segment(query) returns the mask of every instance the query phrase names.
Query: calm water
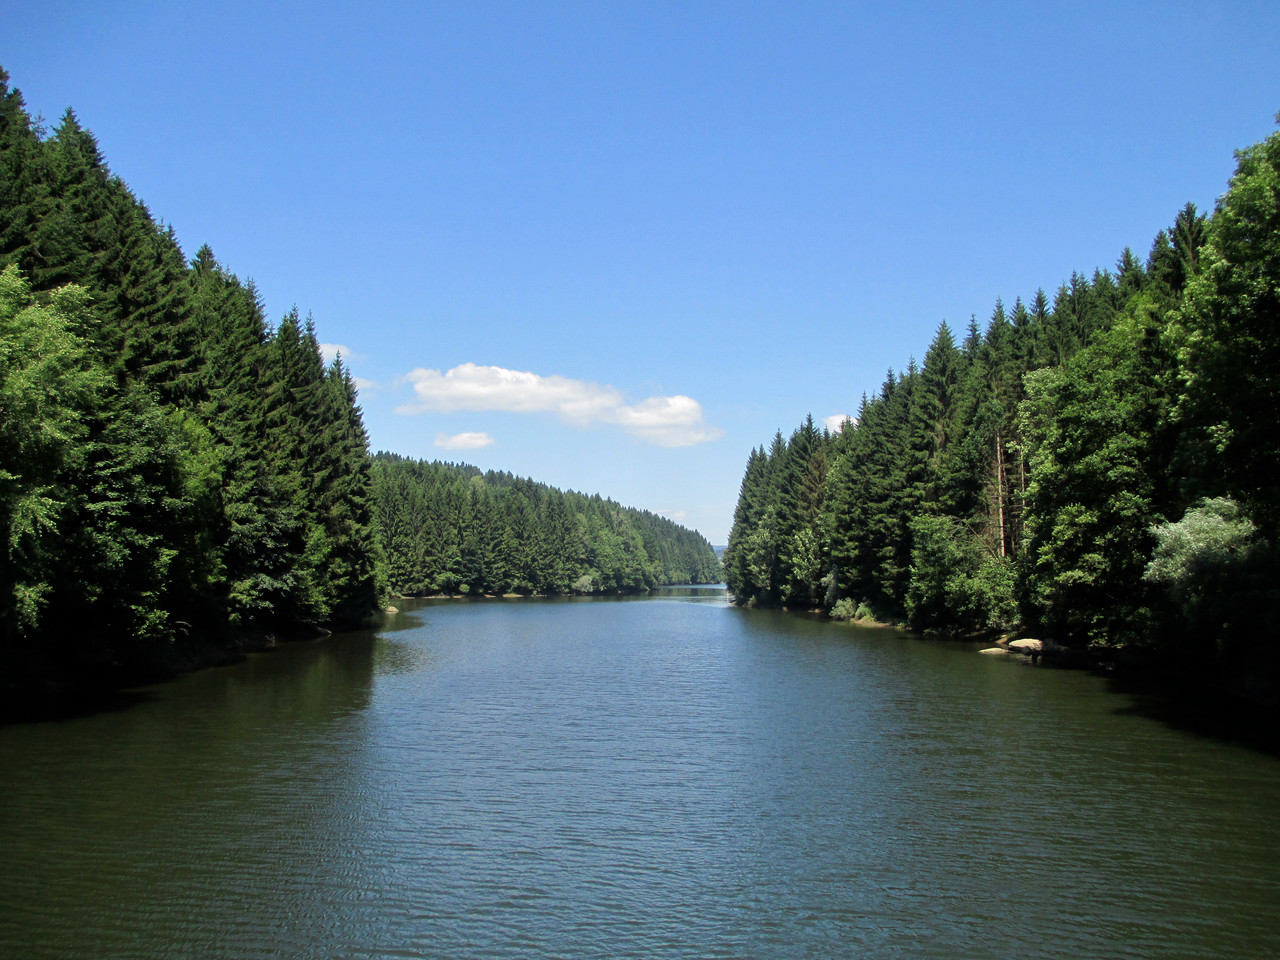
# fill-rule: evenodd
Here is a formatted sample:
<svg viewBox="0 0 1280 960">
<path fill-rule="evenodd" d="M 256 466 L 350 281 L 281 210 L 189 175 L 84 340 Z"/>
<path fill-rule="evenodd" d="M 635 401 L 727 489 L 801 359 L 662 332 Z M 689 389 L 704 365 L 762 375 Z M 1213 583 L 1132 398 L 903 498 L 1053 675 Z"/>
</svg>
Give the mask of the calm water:
<svg viewBox="0 0 1280 960">
<path fill-rule="evenodd" d="M 1280 955 L 1280 761 L 1160 726 L 1088 674 L 1038 669 L 953 646 L 726 605 L 720 592 L 688 590 L 638 601 L 433 603 L 401 615 L 392 629 L 296 645 L 156 688 L 123 710 L 92 717 L 0 729 L 0 956 L 7 958 L 581 957 L 1256 958 Z"/>
</svg>

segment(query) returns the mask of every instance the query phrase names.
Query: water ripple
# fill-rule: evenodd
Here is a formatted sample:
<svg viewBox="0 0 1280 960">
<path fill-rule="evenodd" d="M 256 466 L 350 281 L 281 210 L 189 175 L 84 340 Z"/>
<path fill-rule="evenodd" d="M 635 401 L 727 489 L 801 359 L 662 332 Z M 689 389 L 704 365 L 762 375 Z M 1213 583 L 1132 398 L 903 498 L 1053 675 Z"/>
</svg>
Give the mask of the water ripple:
<svg viewBox="0 0 1280 960">
<path fill-rule="evenodd" d="M 1029 669 L 948 646 L 779 615 L 735 610 L 700 592 L 695 596 L 644 602 L 423 604 L 390 636 L 359 635 L 287 648 L 234 667 L 184 678 L 128 712 L 0 730 L 5 802 L 0 808 L 0 957 L 450 958 L 606 957 L 1258 957 L 1280 954 L 1280 764 L 1118 713 L 1118 699 L 1093 677 Z"/>
</svg>

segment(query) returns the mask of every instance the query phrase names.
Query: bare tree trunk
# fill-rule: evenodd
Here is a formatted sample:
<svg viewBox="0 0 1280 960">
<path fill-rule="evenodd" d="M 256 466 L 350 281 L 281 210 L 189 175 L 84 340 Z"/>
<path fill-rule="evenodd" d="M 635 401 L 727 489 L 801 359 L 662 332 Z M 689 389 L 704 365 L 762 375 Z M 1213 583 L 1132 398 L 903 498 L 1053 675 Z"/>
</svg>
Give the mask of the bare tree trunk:
<svg viewBox="0 0 1280 960">
<path fill-rule="evenodd" d="M 1027 490 L 1027 467 L 1025 454 L 1020 447 L 1018 454 L 1020 475 L 1019 488 L 1019 495 L 1017 521 L 1017 529 L 1011 541 L 1012 552 L 1016 552 L 1017 546 L 1021 542 L 1022 534 L 1022 517 L 1024 513 Z"/>
<path fill-rule="evenodd" d="M 1002 439 L 997 431 L 996 438 L 996 454 L 997 458 L 996 481 L 996 491 L 1000 540 L 1000 549 L 999 554 L 1002 559 L 1006 557 L 1006 544 L 1007 540 L 1004 496 L 1005 484 L 1005 472 Z"/>
</svg>

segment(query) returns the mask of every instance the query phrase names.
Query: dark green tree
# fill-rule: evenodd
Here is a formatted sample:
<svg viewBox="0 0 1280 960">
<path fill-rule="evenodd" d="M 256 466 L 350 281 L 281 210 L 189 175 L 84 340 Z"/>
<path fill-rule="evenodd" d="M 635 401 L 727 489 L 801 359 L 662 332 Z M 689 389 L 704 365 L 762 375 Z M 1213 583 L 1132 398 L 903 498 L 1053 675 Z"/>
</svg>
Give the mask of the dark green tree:
<svg viewBox="0 0 1280 960">
<path fill-rule="evenodd" d="M 1275 134 L 1237 154 L 1237 169 L 1208 226 L 1207 241 L 1198 253 L 1199 272 L 1188 281 L 1179 329 L 1183 383 L 1178 412 L 1191 430 L 1191 442 L 1198 448 L 1194 468 L 1204 494 L 1226 494 L 1244 503 L 1265 536 L 1273 540 L 1280 526 L 1280 430 L 1275 416 L 1280 404 L 1280 300 L 1280 134 Z"/>
</svg>

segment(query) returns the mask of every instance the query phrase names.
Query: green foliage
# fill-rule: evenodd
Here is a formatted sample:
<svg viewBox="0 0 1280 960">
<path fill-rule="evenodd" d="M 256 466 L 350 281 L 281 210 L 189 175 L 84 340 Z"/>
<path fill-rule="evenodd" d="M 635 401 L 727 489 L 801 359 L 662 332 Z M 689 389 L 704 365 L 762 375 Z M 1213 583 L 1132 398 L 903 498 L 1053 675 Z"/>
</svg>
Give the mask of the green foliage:
<svg viewBox="0 0 1280 960">
<path fill-rule="evenodd" d="M 1146 637 L 1152 624 L 1151 595 L 1142 578 L 1153 544 L 1149 531 L 1168 504 L 1169 443 L 1163 435 L 1170 421 L 1169 358 L 1161 346 L 1157 319 L 1137 301 L 1133 312 L 1065 366 L 1032 374 L 1026 380 L 1028 398 L 1021 408 L 1020 425 L 1028 445 L 1030 474 L 1025 594 L 1031 620 L 1066 641 L 1081 644 L 1134 642 Z"/>
<path fill-rule="evenodd" d="M 1179 613 L 1188 643 L 1200 646 L 1215 645 L 1220 649 L 1233 643 L 1238 645 L 1266 632 L 1274 615 L 1275 591 L 1269 544 L 1260 537 L 1258 529 L 1243 513 L 1239 504 L 1228 498 L 1206 498 L 1187 510 L 1180 520 L 1157 524 L 1151 530 L 1157 544 L 1144 574 L 1146 580 L 1164 587 Z"/>
<path fill-rule="evenodd" d="M 89 435 L 88 419 L 101 409 L 111 381 L 94 361 L 90 348 L 75 331 L 83 324 L 88 296 L 81 288 L 65 288 L 42 305 L 37 305 L 25 280 L 12 265 L 0 273 L 0 515 L 4 524 L 5 553 L 3 595 L 0 599 L 7 631 L 22 638 L 34 637 L 53 590 L 53 583 L 63 556 L 60 531 L 73 511 L 74 491 L 68 483 L 66 466 Z"/>
<path fill-rule="evenodd" d="M 1221 497 L 1202 500 L 1188 509 L 1180 520 L 1158 524 L 1151 529 L 1157 543 L 1145 575 L 1147 580 L 1164 588 L 1174 611 L 1165 628 L 1166 643 L 1182 654 L 1229 675 L 1246 676 L 1245 686 L 1256 691 L 1280 683 L 1280 653 L 1273 642 L 1275 613 L 1280 603 L 1279 570 L 1274 550 L 1236 501 Z"/>
<path fill-rule="evenodd" d="M 1280 406 L 1280 288 L 1280 133 L 1237 153 L 1237 170 L 1207 227 L 1207 243 L 1198 255 L 1199 271 L 1188 280 L 1179 316 L 1180 369 L 1184 388 L 1178 411 L 1196 448 L 1193 460 L 1194 475 L 1203 494 L 1224 492 L 1246 505 L 1270 538 L 1280 530 L 1280 428 L 1275 415 Z"/>
<path fill-rule="evenodd" d="M 1154 525 L 1152 531 L 1157 543 L 1143 578 L 1165 587 L 1185 613 L 1204 603 L 1210 593 L 1225 585 L 1237 571 L 1246 566 L 1258 548 L 1257 527 L 1242 514 L 1239 505 L 1228 498 L 1205 499 L 1187 511 L 1181 520 Z"/>
<path fill-rule="evenodd" d="M 877 618 L 875 612 L 867 603 L 857 601 L 847 597 L 838 600 L 832 605 L 828 615 L 833 619 L 843 621 L 853 621 L 874 622 Z"/>
<path fill-rule="evenodd" d="M 49 677 L 173 664 L 199 643 L 225 643 L 231 633 L 277 628 L 302 619 L 354 624 L 376 607 L 378 586 L 368 450 L 352 382 L 341 366 L 325 370 L 313 330 L 292 315 L 269 333 L 255 293 L 220 267 L 206 247 L 188 267 L 174 238 L 109 170 L 92 136 L 69 110 L 51 137 L 34 126 L 0 70 L 0 364 L 0 636 L 9 665 L 4 691 L 12 696 Z"/>
<path fill-rule="evenodd" d="M 831 618 L 840 621 L 846 621 L 855 619 L 856 615 L 856 602 L 851 598 L 842 598 L 834 603 L 831 608 L 829 614 Z"/>
<path fill-rule="evenodd" d="M 711 545 L 701 536 L 652 513 L 624 508 L 612 501 L 559 490 L 505 473 L 480 473 L 475 467 L 436 462 L 413 461 L 382 452 L 374 458 L 371 479 L 377 522 L 391 590 L 405 595 L 466 594 L 551 594 L 638 592 L 659 584 L 719 582 L 723 571 Z"/>
<path fill-rule="evenodd" d="M 919 366 L 889 374 L 879 392 L 863 399 L 857 420 L 822 445 L 825 490 L 797 498 L 796 465 L 813 457 L 811 420 L 790 437 L 750 453 L 725 557 L 726 575 L 738 603 L 824 605 L 835 618 L 855 617 L 860 600 L 923 629 L 955 634 L 1023 625 L 1069 646 L 1143 644 L 1181 653 L 1207 648 L 1280 668 L 1280 656 L 1262 645 L 1280 602 L 1273 543 L 1280 534 L 1280 305 L 1280 133 L 1238 154 L 1238 171 L 1208 219 L 1188 203 L 1155 239 L 1145 265 L 1126 247 L 1112 272 L 1073 273 L 1051 299 L 1042 289 L 1008 309 L 998 300 L 984 332 L 974 320 L 959 348 L 944 323 Z"/>
<path fill-rule="evenodd" d="M 1016 618 L 1014 564 L 993 554 L 982 540 L 961 526 L 952 518 L 940 515 L 922 515 L 912 520 L 913 542 L 911 580 L 907 595 L 907 611 L 910 624 L 916 629 L 952 633 L 969 633 L 1008 627 Z"/>
</svg>

